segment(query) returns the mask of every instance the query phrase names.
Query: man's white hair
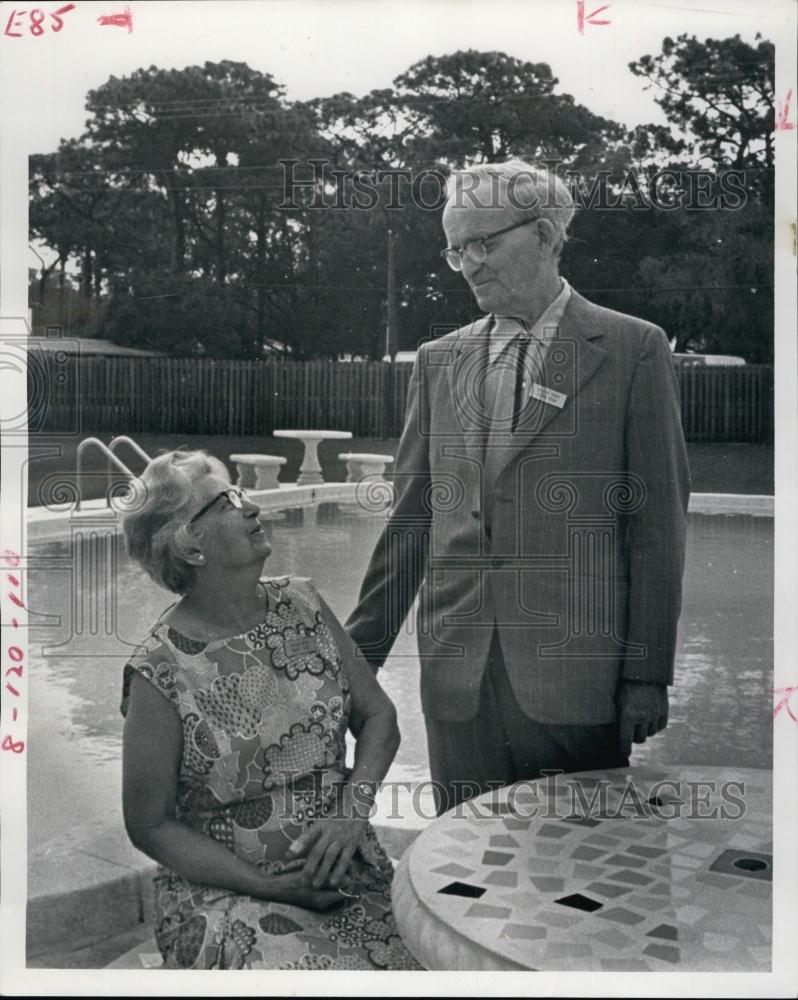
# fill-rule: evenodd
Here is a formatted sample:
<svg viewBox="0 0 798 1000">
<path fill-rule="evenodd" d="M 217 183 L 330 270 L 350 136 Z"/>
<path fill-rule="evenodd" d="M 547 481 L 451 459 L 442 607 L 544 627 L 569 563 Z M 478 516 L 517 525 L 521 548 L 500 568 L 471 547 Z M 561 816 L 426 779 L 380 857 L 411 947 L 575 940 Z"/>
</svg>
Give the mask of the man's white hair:
<svg viewBox="0 0 798 1000">
<path fill-rule="evenodd" d="M 555 254 L 559 255 L 567 239 L 567 231 L 576 209 L 568 186 L 551 169 L 539 168 L 519 159 L 512 159 L 502 163 L 479 164 L 453 172 L 447 179 L 447 193 L 445 206 L 485 208 L 509 206 L 519 214 L 549 220 L 556 234 Z M 490 191 L 486 198 L 484 190 L 489 184 Z M 483 189 L 478 196 L 476 191 L 478 187 Z"/>
</svg>

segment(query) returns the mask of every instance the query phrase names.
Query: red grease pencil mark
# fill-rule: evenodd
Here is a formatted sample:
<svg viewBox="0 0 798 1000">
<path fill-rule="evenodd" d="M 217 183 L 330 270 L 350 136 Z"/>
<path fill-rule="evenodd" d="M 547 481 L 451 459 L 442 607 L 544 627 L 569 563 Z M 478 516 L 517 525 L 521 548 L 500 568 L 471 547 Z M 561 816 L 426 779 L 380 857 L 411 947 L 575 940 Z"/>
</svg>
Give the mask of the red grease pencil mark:
<svg viewBox="0 0 798 1000">
<path fill-rule="evenodd" d="M 10 14 L 4 30 L 4 35 L 11 37 L 22 37 L 23 33 L 22 31 L 14 31 L 13 28 L 22 27 L 21 16 L 25 11 L 19 12 L 13 9 Z"/>
<path fill-rule="evenodd" d="M 26 31 L 34 37 L 40 37 L 46 34 L 47 24 L 45 23 L 48 16 L 52 20 L 48 27 L 52 33 L 58 33 L 64 27 L 63 15 L 75 9 L 75 3 L 70 3 L 48 13 L 39 8 L 27 9 L 12 9 L 5 26 L 4 35 L 11 37 L 23 37 Z M 27 14 L 27 25 L 24 19 Z"/>
<path fill-rule="evenodd" d="M 777 112 L 774 126 L 775 130 L 795 130 L 795 123 L 789 120 L 790 106 L 793 94 L 793 90 L 789 88 L 784 102 L 780 106 L 777 102 Z"/>
<path fill-rule="evenodd" d="M 585 0 L 577 0 L 577 24 L 579 33 L 584 35 L 584 27 L 586 23 L 592 26 L 603 26 L 610 25 L 612 22 L 608 20 L 595 20 L 596 16 L 609 9 L 611 5 L 607 4 L 597 8 L 588 14 L 585 14 Z"/>
<path fill-rule="evenodd" d="M 791 686 L 783 688 L 774 689 L 774 695 L 781 696 L 773 711 L 772 717 L 775 719 L 778 714 L 782 709 L 786 709 L 787 713 L 794 722 L 798 722 L 798 718 L 791 709 L 789 703 L 792 696 L 798 692 L 798 686 Z"/>
<path fill-rule="evenodd" d="M 24 677 L 24 650 L 16 645 L 12 645 L 4 652 L 13 663 L 4 670 L 5 679 L 13 674 L 20 678 Z M 5 734 L 0 743 L 0 750 L 20 754 L 25 752 L 25 740 L 16 739 L 10 734 Z M 31 25 L 30 32 L 35 37 L 44 32 L 40 29 L 44 16 L 39 9 L 34 9 L 31 13 L 30 21 Z M 5 549 L 0 554 L 0 560 L 10 567 L 21 566 L 22 560 L 18 553 Z M 6 571 L 6 578 L 13 587 L 21 589 L 21 579 L 16 575 Z M 10 682 L 7 681 L 4 686 L 8 692 L 16 698 L 23 697 L 22 692 Z M 15 593 L 7 592 L 5 596 L 16 606 L 24 608 L 24 603 Z M 12 711 L 12 723 L 16 723 L 20 714 L 15 706 Z M 8 24 L 11 25 L 18 12 L 13 11 Z M 16 618 L 12 618 L 11 622 L 14 628 L 18 628 L 19 624 Z M 4 598 L 0 592 L 0 601 Z M 20 15 L 27 12 L 19 11 Z M 8 35 L 8 25 L 5 31 Z M 12 32 L 12 37 L 18 37 Z"/>
<path fill-rule="evenodd" d="M 131 33 L 133 29 L 133 21 L 130 7 L 126 7 L 122 14 L 103 15 L 97 18 L 98 23 L 102 26 L 113 26 L 126 27 L 128 32 Z"/>
<path fill-rule="evenodd" d="M 63 22 L 61 15 L 65 14 L 75 9 L 75 3 L 70 3 L 51 13 L 54 23 L 51 30 L 55 33 L 59 32 L 63 26 Z"/>
</svg>

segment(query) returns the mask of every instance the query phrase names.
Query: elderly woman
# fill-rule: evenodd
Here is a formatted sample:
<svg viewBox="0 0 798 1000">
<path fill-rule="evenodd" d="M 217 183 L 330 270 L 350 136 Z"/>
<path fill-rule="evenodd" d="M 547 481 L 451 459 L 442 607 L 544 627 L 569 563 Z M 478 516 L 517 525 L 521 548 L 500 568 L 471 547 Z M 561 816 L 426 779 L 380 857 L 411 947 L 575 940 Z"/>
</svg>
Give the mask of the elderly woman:
<svg viewBox="0 0 798 1000">
<path fill-rule="evenodd" d="M 400 743 L 394 707 L 309 579 L 262 577 L 262 568 L 271 546 L 258 520 L 259 507 L 230 484 L 224 464 L 203 452 L 171 452 L 153 459 L 138 482 L 137 501 L 123 522 L 128 551 L 157 583 L 182 596 L 161 615 L 125 668 L 123 700 L 124 727 L 123 796 L 125 824 L 132 843 L 160 864 L 155 880 L 156 939 L 167 968 L 418 969 L 398 935 L 390 908 L 391 866 L 367 821 L 374 794 Z M 345 734 L 349 728 L 357 739 L 352 770 L 345 767 Z"/>
</svg>

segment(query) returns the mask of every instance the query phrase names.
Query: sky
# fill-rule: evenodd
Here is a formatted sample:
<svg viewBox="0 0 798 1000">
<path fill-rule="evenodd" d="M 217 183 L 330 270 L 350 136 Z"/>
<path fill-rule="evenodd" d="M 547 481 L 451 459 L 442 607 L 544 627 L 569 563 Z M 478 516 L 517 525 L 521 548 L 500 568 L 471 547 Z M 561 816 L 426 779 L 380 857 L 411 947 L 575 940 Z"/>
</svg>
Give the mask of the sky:
<svg viewBox="0 0 798 1000">
<path fill-rule="evenodd" d="M 55 151 L 61 137 L 75 137 L 83 131 L 85 94 L 114 75 L 124 76 L 141 67 L 178 68 L 207 61 L 234 60 L 271 74 L 284 85 L 288 99 L 301 100 L 346 91 L 359 95 L 390 84 L 396 76 L 429 54 L 443 55 L 460 49 L 499 50 L 524 60 L 549 63 L 560 82 L 559 92 L 567 92 L 595 113 L 631 125 L 664 120 L 651 95 L 628 69 L 628 62 L 660 50 L 663 37 L 688 32 L 702 39 L 737 34 L 752 42 L 757 31 L 772 40 L 778 35 L 783 3 L 701 0 L 697 3 L 632 0 L 611 3 L 592 19 L 611 23 L 591 25 L 589 15 L 602 5 L 599 0 L 588 0 L 582 5 L 588 22 L 579 33 L 577 0 L 239 0 L 192 2 L 151 0 L 129 3 L 134 30 L 97 24 L 98 16 L 124 12 L 124 0 L 76 0 L 74 9 L 63 15 L 62 30 L 33 37 L 24 16 L 12 21 L 12 31 L 22 36 L 0 35 L 7 76 L 15 76 L 19 94 L 4 108 L 3 132 L 30 153 Z M 4 28 L 20 4 L 0 2 L 0 21 Z M 68 0 L 61 0 L 44 10 L 56 9 Z"/>
<path fill-rule="evenodd" d="M 283 86 L 288 100 L 305 100 L 347 91 L 359 96 L 390 85 L 397 76 L 428 55 L 443 55 L 462 49 L 501 51 L 526 61 L 548 63 L 559 82 L 557 93 L 568 93 L 594 113 L 627 125 L 666 122 L 649 88 L 629 71 L 628 64 L 646 54 L 658 54 L 664 37 L 682 34 L 721 38 L 738 33 L 752 43 L 757 33 L 774 40 L 782 33 L 786 0 L 757 3 L 747 0 L 617 0 L 605 6 L 600 0 L 583 0 L 584 24 L 579 32 L 579 0 L 193 0 L 74 0 L 57 33 L 47 18 L 38 33 L 31 33 L 30 5 L 3 0 L 0 7 L 0 137 L 21 175 L 27 155 L 56 151 L 61 139 L 77 137 L 84 131 L 86 94 L 113 76 L 123 77 L 142 67 L 176 68 L 230 59 L 271 74 Z M 98 24 L 98 18 L 130 11 L 132 28 Z M 58 10 L 70 0 L 53 0 L 43 11 Z M 33 252 L 27 252 L 29 266 L 38 266 Z M 49 261 L 53 252 L 36 244 Z"/>
</svg>

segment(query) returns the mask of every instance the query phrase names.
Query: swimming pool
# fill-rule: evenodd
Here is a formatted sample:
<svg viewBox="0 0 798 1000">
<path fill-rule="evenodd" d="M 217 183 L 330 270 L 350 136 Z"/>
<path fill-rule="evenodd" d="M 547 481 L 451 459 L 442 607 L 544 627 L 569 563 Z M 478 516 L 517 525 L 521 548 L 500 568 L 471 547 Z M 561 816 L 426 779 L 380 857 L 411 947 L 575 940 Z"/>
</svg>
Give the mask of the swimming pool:
<svg viewBox="0 0 798 1000">
<path fill-rule="evenodd" d="M 119 537 L 104 543 L 100 527 L 92 538 L 31 543 L 29 552 L 38 565 L 29 572 L 28 592 L 31 617 L 30 723 L 28 769 L 28 849 L 73 829 L 121 819 L 121 717 L 118 710 L 122 667 L 128 653 L 172 598 L 126 560 Z M 633 762 L 764 768 L 772 766 L 772 710 L 773 519 L 765 517 L 690 514 L 683 608 L 668 730 L 634 751 Z M 268 522 L 274 551 L 264 567 L 267 575 L 296 574 L 312 576 L 335 612 L 344 619 L 353 606 L 369 557 L 385 519 L 357 514 L 328 505 L 288 510 Z M 413 782 L 427 778 L 426 743 L 418 696 L 418 662 L 409 625 L 397 640 L 392 657 L 379 677 L 398 708 L 402 742 L 389 779 Z M 73 603 L 73 594 L 89 578 L 117 582 L 99 589 L 109 597 Z"/>
</svg>

